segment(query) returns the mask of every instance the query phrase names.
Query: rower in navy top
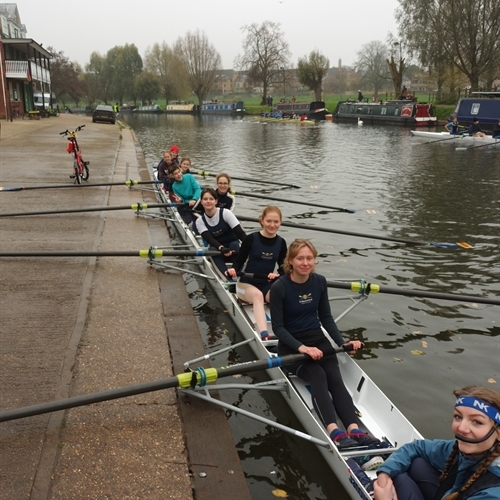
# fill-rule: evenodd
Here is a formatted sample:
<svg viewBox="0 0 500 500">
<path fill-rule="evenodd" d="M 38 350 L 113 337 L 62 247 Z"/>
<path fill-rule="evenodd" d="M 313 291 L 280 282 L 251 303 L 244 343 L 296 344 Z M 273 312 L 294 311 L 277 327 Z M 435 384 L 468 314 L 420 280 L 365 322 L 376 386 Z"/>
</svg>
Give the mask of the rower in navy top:
<svg viewBox="0 0 500 500">
<path fill-rule="evenodd" d="M 310 241 L 305 239 L 297 239 L 290 245 L 283 265 L 285 274 L 271 286 L 270 303 L 273 332 L 279 338 L 278 355 L 282 356 L 299 352 L 311 357 L 310 361 L 302 361 L 287 367 L 290 371 L 310 384 L 312 397 L 319 414 L 331 438 L 340 449 L 378 444 L 379 440 L 359 429 L 357 417 L 352 399 L 344 384 L 339 368 L 336 353 L 324 356 L 323 351 L 331 349 L 331 344 L 321 327 L 325 329 L 338 346 L 342 346 L 345 342 L 335 323 L 331 313 L 326 281 L 324 277 L 315 273 L 315 262 L 317 251 Z M 347 342 L 352 345 L 354 351 L 362 347 L 362 343 L 356 340 Z M 346 432 L 338 428 L 337 415 L 345 426 Z"/>
<path fill-rule="evenodd" d="M 258 278 L 241 277 L 237 284 L 237 294 L 240 299 L 253 305 L 253 309 L 256 325 L 262 339 L 269 339 L 264 302 L 269 302 L 269 292 L 273 280 L 279 277 L 282 272 L 281 268 L 286 254 L 286 243 L 284 239 L 277 235 L 282 219 L 281 210 L 275 206 L 268 206 L 263 211 L 259 221 L 262 227 L 261 231 L 248 235 L 243 241 L 239 252 L 233 264 L 233 268 L 227 269 L 227 275 L 234 279 L 242 269 L 247 273 L 254 273 L 267 276 L 263 278 Z M 275 271 L 277 265 L 279 273 Z"/>
<path fill-rule="evenodd" d="M 495 125 L 494 125 L 492 133 L 492 137 L 495 139 L 500 139 L 500 118 Z"/>
<path fill-rule="evenodd" d="M 219 173 L 216 177 L 217 188 L 216 189 L 218 197 L 217 207 L 224 208 L 234 212 L 235 202 L 235 197 L 231 193 L 231 179 L 229 175 L 225 173 Z"/>
<path fill-rule="evenodd" d="M 196 221 L 196 228 L 199 234 L 208 242 L 210 250 L 217 250 L 221 251 L 225 249 L 224 255 L 212 257 L 214 262 L 223 274 L 227 269 L 226 263 L 233 253 L 238 251 L 240 247 L 240 241 L 247 237 L 238 220 L 234 214 L 228 210 L 216 206 L 218 196 L 216 192 L 213 188 L 205 188 L 201 193 L 200 202 L 205 212 Z"/>
</svg>

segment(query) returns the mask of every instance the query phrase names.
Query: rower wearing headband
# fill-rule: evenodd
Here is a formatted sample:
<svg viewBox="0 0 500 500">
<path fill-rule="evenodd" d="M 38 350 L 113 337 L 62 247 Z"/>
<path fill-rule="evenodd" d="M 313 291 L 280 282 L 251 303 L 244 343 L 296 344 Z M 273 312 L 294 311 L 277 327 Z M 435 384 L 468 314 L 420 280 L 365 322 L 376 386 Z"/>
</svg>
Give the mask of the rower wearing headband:
<svg viewBox="0 0 500 500">
<path fill-rule="evenodd" d="M 391 455 L 377 471 L 378 477 L 374 484 L 375 500 L 500 500 L 500 393 L 486 387 L 472 386 L 454 391 L 456 398 L 452 426 L 452 431 L 455 436 L 455 440 L 419 440 L 405 445 Z"/>
</svg>

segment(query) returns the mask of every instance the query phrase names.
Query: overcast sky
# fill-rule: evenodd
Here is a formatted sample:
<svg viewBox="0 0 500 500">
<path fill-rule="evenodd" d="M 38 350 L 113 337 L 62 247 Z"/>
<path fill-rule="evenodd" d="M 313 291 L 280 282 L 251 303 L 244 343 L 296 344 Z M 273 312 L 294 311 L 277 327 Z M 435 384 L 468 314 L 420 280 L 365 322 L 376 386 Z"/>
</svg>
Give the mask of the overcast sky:
<svg viewBox="0 0 500 500">
<path fill-rule="evenodd" d="M 376 40 L 385 41 L 389 30 L 396 34 L 394 12 L 398 4 L 397 0 L 374 1 L 370 0 L 344 1 L 334 0 L 312 0 L 308 1 L 290 0 L 145 0 L 141 1 L 95 0 L 82 0 L 75 2 L 62 2 L 58 0 L 20 0 L 17 4 L 22 23 L 26 25 L 27 36 L 46 47 L 51 46 L 58 51 L 62 51 L 72 61 L 76 61 L 83 66 L 87 63 L 92 52 L 97 51 L 103 55 L 115 45 L 135 44 L 143 57 L 147 48 L 163 41 L 172 46 L 177 39 L 198 28 L 205 33 L 209 41 L 221 55 L 224 69 L 231 69 L 236 55 L 243 53 L 243 33 L 240 28 L 246 24 L 261 23 L 267 20 L 281 23 L 281 27 L 292 54 L 291 64 L 295 67 L 298 59 L 316 49 L 329 58 L 331 66 L 337 66 L 340 58 L 343 65 L 352 65 L 363 44 Z"/>
</svg>

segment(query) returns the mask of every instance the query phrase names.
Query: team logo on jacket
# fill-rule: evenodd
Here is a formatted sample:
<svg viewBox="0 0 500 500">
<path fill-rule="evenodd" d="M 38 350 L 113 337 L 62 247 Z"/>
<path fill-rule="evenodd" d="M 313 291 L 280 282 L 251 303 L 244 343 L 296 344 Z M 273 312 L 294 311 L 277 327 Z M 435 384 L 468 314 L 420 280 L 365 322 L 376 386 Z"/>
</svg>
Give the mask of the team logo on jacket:
<svg viewBox="0 0 500 500">
<path fill-rule="evenodd" d="M 311 301 L 312 303 L 312 293 L 308 293 L 310 294 L 305 294 L 299 295 L 299 304 L 301 305 L 305 305 L 310 303 Z"/>
<path fill-rule="evenodd" d="M 271 260 L 273 257 L 273 252 L 262 252 L 261 257 L 264 260 Z"/>
</svg>

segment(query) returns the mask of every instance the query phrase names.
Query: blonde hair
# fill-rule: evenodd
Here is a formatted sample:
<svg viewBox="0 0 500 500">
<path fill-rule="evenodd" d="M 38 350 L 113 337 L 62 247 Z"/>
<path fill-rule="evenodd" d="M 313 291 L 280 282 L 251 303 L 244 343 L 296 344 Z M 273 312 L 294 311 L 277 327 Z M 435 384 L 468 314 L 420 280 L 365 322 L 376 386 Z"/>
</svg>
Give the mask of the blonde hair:
<svg viewBox="0 0 500 500">
<path fill-rule="evenodd" d="M 456 500 L 460 493 L 464 492 L 471 487 L 473 483 L 485 473 L 489 466 L 496 458 L 500 456 L 500 440 L 497 440 L 496 445 L 480 463 L 474 472 L 458 492 L 451 493 L 442 500 Z M 500 393 L 488 388 L 480 386 L 469 386 L 454 391 L 453 393 L 456 397 L 471 396 L 481 400 L 489 404 L 500 411 Z M 455 442 L 452 452 L 449 457 L 440 478 L 440 483 L 444 480 L 450 471 L 458 451 L 458 442 Z"/>
<path fill-rule="evenodd" d="M 216 183 L 218 183 L 219 179 L 223 177 L 227 179 L 228 183 L 228 188 L 230 192 L 231 188 L 231 178 L 228 174 L 224 173 L 220 173 L 216 175 Z"/>
<path fill-rule="evenodd" d="M 309 239 L 304 239 L 300 238 L 293 241 L 288 248 L 286 256 L 284 260 L 283 267 L 285 274 L 290 274 L 293 269 L 291 262 L 298 254 L 301 249 L 305 247 L 309 248 L 313 254 L 315 260 L 318 254 L 316 249 Z M 314 273 L 314 267 L 312 271 Z"/>
<path fill-rule="evenodd" d="M 270 205 L 266 207 L 265 207 L 262 212 L 258 220 L 262 227 L 262 220 L 270 213 L 274 212 L 278 214 L 281 223 L 282 219 L 282 213 L 280 209 L 276 206 Z"/>
</svg>

